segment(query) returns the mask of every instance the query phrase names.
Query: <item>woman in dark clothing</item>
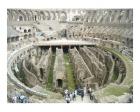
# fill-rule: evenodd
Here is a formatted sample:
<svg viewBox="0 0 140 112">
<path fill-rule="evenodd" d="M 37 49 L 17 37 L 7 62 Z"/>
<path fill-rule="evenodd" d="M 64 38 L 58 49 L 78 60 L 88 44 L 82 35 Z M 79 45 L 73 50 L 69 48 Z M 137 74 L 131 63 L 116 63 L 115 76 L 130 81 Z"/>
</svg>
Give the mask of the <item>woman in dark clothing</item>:
<svg viewBox="0 0 140 112">
<path fill-rule="evenodd" d="M 85 91 L 81 90 L 81 96 L 82 102 L 84 97 L 84 92 Z"/>
</svg>

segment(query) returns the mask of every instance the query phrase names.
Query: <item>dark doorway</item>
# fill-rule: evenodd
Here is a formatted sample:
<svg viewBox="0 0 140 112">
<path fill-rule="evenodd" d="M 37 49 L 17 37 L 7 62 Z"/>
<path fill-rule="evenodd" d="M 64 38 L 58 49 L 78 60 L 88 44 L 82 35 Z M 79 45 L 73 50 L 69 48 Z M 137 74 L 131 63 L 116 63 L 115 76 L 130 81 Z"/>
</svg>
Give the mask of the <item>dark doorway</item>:
<svg viewBox="0 0 140 112">
<path fill-rule="evenodd" d="M 63 82 L 61 79 L 57 79 L 57 81 L 58 87 L 62 88 Z"/>
<path fill-rule="evenodd" d="M 23 21 L 23 17 L 21 16 L 19 16 L 19 21 Z"/>
<path fill-rule="evenodd" d="M 63 46 L 63 51 L 64 53 L 68 53 L 69 47 L 70 46 Z"/>
<path fill-rule="evenodd" d="M 34 17 L 35 21 L 37 20 L 37 16 L 35 14 L 35 19 Z"/>
<path fill-rule="evenodd" d="M 40 68 L 40 71 L 41 79 L 43 79 L 43 68 Z"/>
<path fill-rule="evenodd" d="M 61 49 L 61 46 L 51 46 L 53 52 L 55 53 L 57 48 L 60 49 Z"/>
</svg>

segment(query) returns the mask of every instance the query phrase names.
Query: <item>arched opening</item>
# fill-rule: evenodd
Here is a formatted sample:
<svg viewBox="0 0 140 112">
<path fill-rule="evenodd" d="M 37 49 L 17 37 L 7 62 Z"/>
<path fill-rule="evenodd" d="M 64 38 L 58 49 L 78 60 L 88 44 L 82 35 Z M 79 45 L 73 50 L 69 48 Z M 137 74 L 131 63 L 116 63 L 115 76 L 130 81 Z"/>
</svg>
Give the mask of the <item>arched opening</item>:
<svg viewBox="0 0 140 112">
<path fill-rule="evenodd" d="M 27 33 L 27 31 L 28 30 L 24 29 L 24 33 Z"/>
<path fill-rule="evenodd" d="M 23 21 L 23 17 L 21 16 L 20 15 L 18 20 L 20 21 Z"/>
<path fill-rule="evenodd" d="M 31 32 L 31 29 L 28 29 L 28 32 Z"/>
<path fill-rule="evenodd" d="M 62 88 L 63 82 L 61 79 L 57 79 L 57 86 L 61 88 Z"/>
<path fill-rule="evenodd" d="M 79 21 L 79 19 L 80 18 L 76 17 L 76 21 Z"/>
<path fill-rule="evenodd" d="M 29 38 L 33 37 L 32 36 L 32 34 L 29 34 Z"/>
<path fill-rule="evenodd" d="M 28 39 L 26 38 L 28 37 L 26 33 L 24 36 L 24 39 Z"/>
<path fill-rule="evenodd" d="M 63 46 L 63 51 L 64 53 L 68 53 L 69 49 L 69 46 Z"/>
<path fill-rule="evenodd" d="M 37 20 L 37 16 L 35 14 L 35 18 L 34 16 L 35 22 Z"/>
<path fill-rule="evenodd" d="M 41 79 L 43 79 L 43 68 L 40 68 L 40 71 Z"/>
<path fill-rule="evenodd" d="M 53 40 L 53 37 L 50 37 L 51 40 Z"/>
</svg>

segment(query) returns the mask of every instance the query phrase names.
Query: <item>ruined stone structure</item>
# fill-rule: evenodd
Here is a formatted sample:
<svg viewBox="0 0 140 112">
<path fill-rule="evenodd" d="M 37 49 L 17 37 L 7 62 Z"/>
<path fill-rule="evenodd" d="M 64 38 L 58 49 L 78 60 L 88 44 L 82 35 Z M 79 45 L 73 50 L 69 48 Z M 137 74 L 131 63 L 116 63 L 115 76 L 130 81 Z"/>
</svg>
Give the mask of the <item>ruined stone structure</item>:
<svg viewBox="0 0 140 112">
<path fill-rule="evenodd" d="M 53 78 L 55 87 L 60 87 L 60 88 L 64 87 L 66 78 L 65 67 L 64 63 L 63 50 L 62 49 L 58 49 L 57 47 L 56 52 L 56 57 L 54 67 L 53 74 L 54 74 Z"/>
<path fill-rule="evenodd" d="M 92 75 L 92 74 L 88 67 L 79 53 L 75 47 L 74 49 L 70 50 L 71 57 L 74 64 L 75 73 L 77 76 L 76 77 L 79 81 L 79 82 L 84 84 L 84 85 L 88 84 L 92 84 L 95 78 L 94 79 L 94 75 Z"/>
<path fill-rule="evenodd" d="M 8 99 L 15 95 L 15 92 L 11 92 L 15 87 L 18 92 L 22 91 L 25 95 L 29 96 L 30 102 L 64 102 L 62 95 L 62 91 L 67 88 L 75 89 L 77 84 L 82 87 L 86 87 L 87 85 L 93 89 L 95 97 L 98 102 L 129 102 L 128 100 L 130 96 L 133 96 L 131 91 L 133 86 L 133 9 L 7 9 L 7 45 L 8 59 L 7 63 L 8 79 Z M 69 84 L 72 82 L 73 84 Z"/>
</svg>

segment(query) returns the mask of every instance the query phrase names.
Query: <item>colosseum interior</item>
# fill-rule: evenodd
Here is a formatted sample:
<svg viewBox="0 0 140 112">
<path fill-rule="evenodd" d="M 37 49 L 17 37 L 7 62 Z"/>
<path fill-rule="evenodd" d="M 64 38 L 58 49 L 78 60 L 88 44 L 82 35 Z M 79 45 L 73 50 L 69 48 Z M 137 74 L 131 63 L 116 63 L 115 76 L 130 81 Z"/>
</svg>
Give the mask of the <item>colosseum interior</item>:
<svg viewBox="0 0 140 112">
<path fill-rule="evenodd" d="M 65 103 L 64 92 L 67 88 L 70 91 L 74 91 L 78 87 L 84 88 L 90 87 L 95 100 L 90 100 L 89 95 L 85 93 L 83 100 L 81 100 L 81 96 L 77 95 L 75 100 L 70 102 L 75 103 L 83 102 L 86 103 L 129 103 L 133 102 L 133 9 L 7 9 L 7 73 L 8 77 L 7 82 L 7 96 L 8 102 L 13 102 L 13 98 L 19 95 L 24 95 L 28 99 L 28 103 Z"/>
</svg>

